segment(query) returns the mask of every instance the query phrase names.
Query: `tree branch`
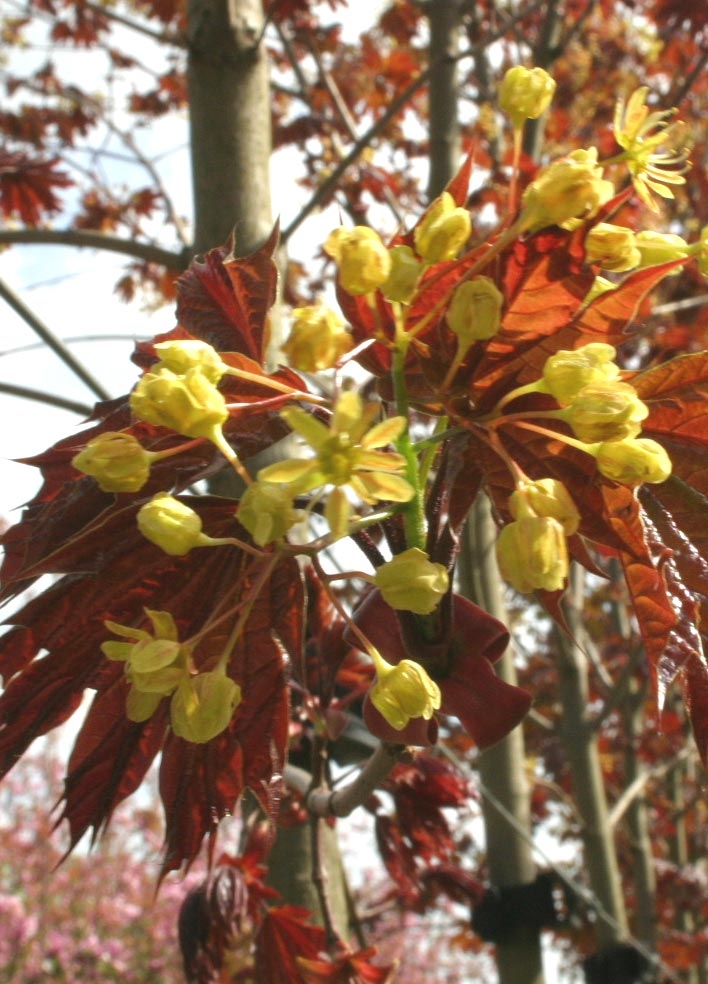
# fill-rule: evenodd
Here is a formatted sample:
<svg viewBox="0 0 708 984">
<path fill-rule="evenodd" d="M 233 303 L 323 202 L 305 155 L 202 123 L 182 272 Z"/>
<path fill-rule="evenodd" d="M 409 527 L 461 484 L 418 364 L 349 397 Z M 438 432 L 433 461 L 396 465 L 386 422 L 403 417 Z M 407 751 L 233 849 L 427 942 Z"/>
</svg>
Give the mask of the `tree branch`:
<svg viewBox="0 0 708 984">
<path fill-rule="evenodd" d="M 43 403 L 47 405 L 70 411 L 84 417 L 88 416 L 92 411 L 93 407 L 89 405 L 67 399 L 53 394 L 49 394 L 26 387 L 0 382 L 0 392 L 11 396 Z"/>
<path fill-rule="evenodd" d="M 143 261 L 156 263 L 169 269 L 181 272 L 188 266 L 191 254 L 187 248 L 179 252 L 166 250 L 149 243 L 131 241 L 118 236 L 114 236 L 89 230 L 57 229 L 28 229 L 0 229 L 0 245 L 14 244 L 45 245 L 65 245 L 78 248 L 90 248 L 123 254 Z"/>
<path fill-rule="evenodd" d="M 0 296 L 25 322 L 79 379 L 100 399 L 105 400 L 109 399 L 110 395 L 85 367 L 47 327 L 24 303 L 21 299 L 4 281 L 0 280 Z"/>
<path fill-rule="evenodd" d="M 286 784 L 305 797 L 307 809 L 313 817 L 345 817 L 350 815 L 356 808 L 364 803 L 407 752 L 407 746 L 387 743 L 381 743 L 353 781 L 342 789 L 333 790 L 318 788 L 311 788 L 312 778 L 305 770 L 290 765 L 286 766 L 285 775 Z"/>
</svg>

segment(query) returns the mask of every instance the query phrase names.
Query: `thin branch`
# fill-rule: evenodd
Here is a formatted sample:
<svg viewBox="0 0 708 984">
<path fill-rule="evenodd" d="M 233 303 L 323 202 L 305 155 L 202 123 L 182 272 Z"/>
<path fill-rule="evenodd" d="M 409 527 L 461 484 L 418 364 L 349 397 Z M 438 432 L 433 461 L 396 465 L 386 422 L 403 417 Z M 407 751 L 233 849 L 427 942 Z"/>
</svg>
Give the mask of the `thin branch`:
<svg viewBox="0 0 708 984">
<path fill-rule="evenodd" d="M 356 808 L 364 803 L 408 751 L 405 745 L 382 743 L 363 767 L 355 780 L 343 788 L 334 791 L 318 789 L 311 789 L 306 797 L 306 806 L 313 817 L 345 817 L 350 815 Z"/>
<path fill-rule="evenodd" d="M 26 387 L 0 382 L 0 392 L 11 396 L 43 403 L 47 405 L 70 411 L 84 417 L 88 416 L 94 410 L 92 406 L 51 394 L 39 391 Z"/>
<path fill-rule="evenodd" d="M 4 281 L 0 280 L 0 297 L 7 303 L 78 378 L 100 399 L 105 400 L 109 399 L 110 395 L 85 367 L 34 313 L 26 306 L 22 300 Z"/>
<path fill-rule="evenodd" d="M 167 43 L 182 48 L 186 47 L 186 40 L 178 32 L 159 31 L 134 21 L 123 15 L 117 13 L 104 5 L 85 1 L 84 6 L 88 9 L 101 15 L 112 21 L 161 43 Z"/>
<path fill-rule="evenodd" d="M 613 828 L 617 825 L 631 804 L 633 800 L 640 796 L 644 788 L 650 780 L 662 778 L 686 760 L 693 751 L 689 746 L 682 750 L 668 762 L 643 771 L 637 777 L 623 792 L 610 811 L 608 818 L 609 827 Z"/>
<path fill-rule="evenodd" d="M 80 248 L 90 248 L 118 253 L 148 262 L 152 262 L 164 266 L 168 269 L 182 272 L 188 266 L 190 255 L 187 249 L 177 252 L 164 249 L 149 243 L 142 243 L 94 231 L 66 229 L 0 229 L 0 245 L 15 244 L 46 245 L 65 245 Z"/>
</svg>

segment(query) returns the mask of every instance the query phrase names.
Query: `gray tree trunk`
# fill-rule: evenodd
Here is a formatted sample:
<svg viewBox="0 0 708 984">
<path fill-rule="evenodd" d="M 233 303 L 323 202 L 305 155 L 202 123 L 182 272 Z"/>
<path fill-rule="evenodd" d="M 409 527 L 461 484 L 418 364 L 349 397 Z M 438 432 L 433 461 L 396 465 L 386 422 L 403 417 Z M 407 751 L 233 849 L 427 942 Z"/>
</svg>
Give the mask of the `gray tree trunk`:
<svg viewBox="0 0 708 984">
<path fill-rule="evenodd" d="M 262 0 L 188 0 L 188 83 L 192 174 L 195 217 L 194 249 L 198 254 L 223 243 L 235 231 L 237 255 L 247 255 L 265 241 L 272 228 L 270 188 L 271 118 L 268 64 L 262 38 L 264 20 Z"/>
</svg>

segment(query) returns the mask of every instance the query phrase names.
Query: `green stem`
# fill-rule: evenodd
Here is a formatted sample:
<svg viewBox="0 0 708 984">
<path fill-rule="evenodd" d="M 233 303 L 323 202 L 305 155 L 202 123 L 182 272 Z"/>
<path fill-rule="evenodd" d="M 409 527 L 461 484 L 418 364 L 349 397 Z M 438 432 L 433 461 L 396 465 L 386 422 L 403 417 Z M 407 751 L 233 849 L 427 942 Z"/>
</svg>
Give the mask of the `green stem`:
<svg viewBox="0 0 708 984">
<path fill-rule="evenodd" d="M 396 449 L 404 458 L 406 462 L 404 476 L 415 490 L 413 498 L 402 506 L 405 536 L 408 548 L 417 547 L 424 551 L 426 544 L 426 528 L 424 512 L 423 495 L 416 454 L 407 429 L 395 442 Z M 392 380 L 398 414 L 409 420 L 409 405 L 405 379 L 405 360 L 409 341 L 399 333 L 397 348 L 393 352 L 392 369 Z"/>
</svg>

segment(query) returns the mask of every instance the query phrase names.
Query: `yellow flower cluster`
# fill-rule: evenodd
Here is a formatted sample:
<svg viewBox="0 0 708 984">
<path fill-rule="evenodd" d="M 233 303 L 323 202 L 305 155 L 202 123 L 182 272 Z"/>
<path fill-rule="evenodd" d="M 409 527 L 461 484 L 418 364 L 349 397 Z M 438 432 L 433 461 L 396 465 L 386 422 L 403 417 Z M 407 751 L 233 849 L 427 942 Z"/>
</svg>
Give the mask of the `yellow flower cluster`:
<svg viewBox="0 0 708 984">
<path fill-rule="evenodd" d="M 187 741 L 198 743 L 208 742 L 227 728 L 241 700 L 241 688 L 226 675 L 223 665 L 210 671 L 196 673 L 193 664 L 191 646 L 180 642 L 173 616 L 168 612 L 145 609 L 145 613 L 151 623 L 152 631 L 138 629 L 108 620 L 104 623 L 110 631 L 129 642 L 106 641 L 100 647 L 107 658 L 123 662 L 129 687 L 125 712 L 130 720 L 140 722 L 148 720 L 164 698 L 170 697 L 170 714 L 172 730 Z"/>
</svg>

